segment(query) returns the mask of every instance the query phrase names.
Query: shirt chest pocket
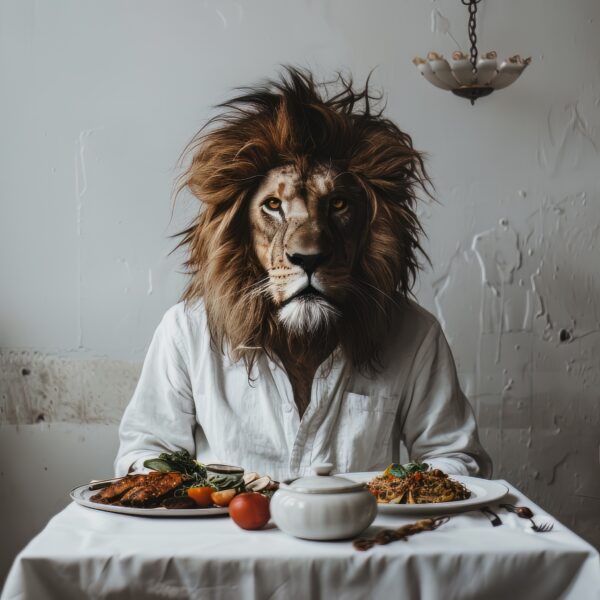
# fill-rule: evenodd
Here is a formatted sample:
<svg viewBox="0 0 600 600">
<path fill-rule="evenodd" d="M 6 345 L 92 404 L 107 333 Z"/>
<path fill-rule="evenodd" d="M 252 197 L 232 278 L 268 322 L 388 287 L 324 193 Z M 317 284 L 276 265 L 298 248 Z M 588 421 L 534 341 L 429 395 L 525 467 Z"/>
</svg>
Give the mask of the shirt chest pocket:
<svg viewBox="0 0 600 600">
<path fill-rule="evenodd" d="M 398 396 L 391 396 L 379 394 L 365 395 L 348 392 L 342 396 L 338 422 L 338 436 L 337 453 L 340 460 L 347 468 L 360 470 L 380 462 L 388 452 L 390 440 L 396 417 L 398 404 Z"/>
</svg>

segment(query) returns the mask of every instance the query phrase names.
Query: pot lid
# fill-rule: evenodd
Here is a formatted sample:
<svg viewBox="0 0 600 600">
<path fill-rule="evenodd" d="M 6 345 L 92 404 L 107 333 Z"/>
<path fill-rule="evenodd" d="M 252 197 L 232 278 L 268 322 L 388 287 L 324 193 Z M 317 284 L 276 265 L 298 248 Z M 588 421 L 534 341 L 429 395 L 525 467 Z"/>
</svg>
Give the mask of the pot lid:
<svg viewBox="0 0 600 600">
<path fill-rule="evenodd" d="M 320 463 L 312 466 L 315 475 L 302 477 L 288 484 L 280 484 L 280 487 L 288 488 L 296 492 L 307 493 L 343 493 L 361 490 L 365 488 L 365 485 L 340 476 L 332 476 L 331 472 L 334 466 L 330 463 Z"/>
</svg>

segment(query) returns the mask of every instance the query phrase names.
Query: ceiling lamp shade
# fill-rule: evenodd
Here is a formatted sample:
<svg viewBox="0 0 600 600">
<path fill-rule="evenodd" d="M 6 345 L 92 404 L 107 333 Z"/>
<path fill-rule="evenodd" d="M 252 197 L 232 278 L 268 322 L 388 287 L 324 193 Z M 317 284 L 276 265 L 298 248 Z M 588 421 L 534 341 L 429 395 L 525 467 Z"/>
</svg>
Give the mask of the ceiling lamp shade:
<svg viewBox="0 0 600 600">
<path fill-rule="evenodd" d="M 475 70 L 467 55 L 461 52 L 455 52 L 452 56 L 453 62 L 449 63 L 443 56 L 435 52 L 429 52 L 426 59 L 415 57 L 413 62 L 425 79 L 438 88 L 451 91 L 456 95 L 470 99 L 472 104 L 477 98 L 489 95 L 494 91 L 508 87 L 518 78 L 530 62 L 530 58 L 523 59 L 517 54 L 498 64 L 497 53 L 493 51 L 482 55 L 477 61 Z"/>
<path fill-rule="evenodd" d="M 473 106 L 476 99 L 489 95 L 494 91 L 508 87 L 516 80 L 531 61 L 531 58 L 522 58 L 518 55 L 513 56 L 499 63 L 496 51 L 491 51 L 478 58 L 477 39 L 475 32 L 477 5 L 481 0 L 460 0 L 469 8 L 469 37 L 471 42 L 470 57 L 462 52 L 454 52 L 452 56 L 452 65 L 441 55 L 435 52 L 429 52 L 426 59 L 415 57 L 413 62 L 423 76 L 432 84 L 444 90 L 448 90 L 461 97 L 468 98 Z"/>
</svg>

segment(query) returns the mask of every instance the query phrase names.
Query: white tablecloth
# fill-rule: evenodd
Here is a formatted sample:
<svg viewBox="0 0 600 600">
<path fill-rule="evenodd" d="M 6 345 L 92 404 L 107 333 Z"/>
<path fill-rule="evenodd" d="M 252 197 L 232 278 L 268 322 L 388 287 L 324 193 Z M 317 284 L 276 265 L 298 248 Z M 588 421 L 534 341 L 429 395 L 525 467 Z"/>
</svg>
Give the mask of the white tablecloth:
<svg viewBox="0 0 600 600">
<path fill-rule="evenodd" d="M 2 599 L 90 598 L 131 599 L 159 598 L 222 599 L 256 598 L 263 599 L 390 599 L 519 599 L 536 600 L 566 598 L 581 600 L 600 598 L 600 559 L 595 549 L 556 521 L 553 532 L 541 534 L 532 532 L 528 522 L 498 509 L 504 524 L 494 528 L 479 511 L 455 516 L 436 531 L 417 534 L 406 542 L 396 542 L 364 552 L 354 551 L 351 542 L 310 542 L 289 537 L 274 528 L 249 533 L 238 528 L 228 517 L 152 519 L 105 513 L 71 504 L 49 522 L 46 527 L 16 558 L 2 594 Z M 404 524 L 410 520 L 380 515 L 369 531 Z M 512 487 L 509 501 L 530 506 L 541 519 L 545 513 Z"/>
</svg>

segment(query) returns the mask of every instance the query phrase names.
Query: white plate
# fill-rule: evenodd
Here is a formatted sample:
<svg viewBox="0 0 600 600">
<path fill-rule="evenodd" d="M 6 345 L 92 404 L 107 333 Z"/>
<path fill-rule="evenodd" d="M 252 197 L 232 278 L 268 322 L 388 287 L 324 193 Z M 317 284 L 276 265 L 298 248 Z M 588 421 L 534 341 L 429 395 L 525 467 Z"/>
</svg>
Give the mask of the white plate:
<svg viewBox="0 0 600 600">
<path fill-rule="evenodd" d="M 378 504 L 378 510 L 383 513 L 403 515 L 412 514 L 445 514 L 470 510 L 495 503 L 507 495 L 509 491 L 507 487 L 499 482 L 472 477 L 455 475 L 450 475 L 450 478 L 463 483 L 471 493 L 471 498 L 450 502 L 422 504 Z M 383 472 L 363 472 L 361 473 L 348 473 L 340 475 L 354 481 L 367 482 Z"/>
<path fill-rule="evenodd" d="M 220 515 L 226 515 L 229 511 L 228 507 L 199 508 L 185 509 L 167 509 L 162 507 L 154 508 L 140 508 L 102 504 L 90 501 L 90 497 L 97 493 L 99 489 L 89 490 L 90 483 L 76 487 L 70 493 L 71 499 L 78 504 L 85 507 L 98 510 L 129 515 L 152 517 L 204 517 Z"/>
</svg>

